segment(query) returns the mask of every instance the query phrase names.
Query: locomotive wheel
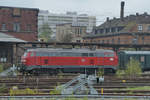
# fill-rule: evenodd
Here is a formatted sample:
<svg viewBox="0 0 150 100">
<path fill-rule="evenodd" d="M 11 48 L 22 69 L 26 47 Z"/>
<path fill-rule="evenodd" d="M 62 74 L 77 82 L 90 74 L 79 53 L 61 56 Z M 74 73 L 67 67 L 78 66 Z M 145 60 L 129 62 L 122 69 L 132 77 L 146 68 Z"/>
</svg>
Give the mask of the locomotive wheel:
<svg viewBox="0 0 150 100">
<path fill-rule="evenodd" d="M 104 69 L 104 74 L 107 75 L 111 75 L 115 74 L 116 71 L 113 69 Z"/>
<path fill-rule="evenodd" d="M 49 76 L 53 75 L 57 75 L 58 74 L 58 70 L 56 69 L 35 69 L 31 71 L 30 70 L 30 74 L 32 74 L 36 76 L 41 75 L 51 75 Z"/>
<path fill-rule="evenodd" d="M 35 69 L 31 71 L 32 74 L 36 76 L 40 75 L 39 74 L 38 70 L 36 69 Z"/>
<path fill-rule="evenodd" d="M 87 69 L 87 72 L 85 72 L 89 75 L 95 74 L 95 70 L 97 69 Z"/>
</svg>

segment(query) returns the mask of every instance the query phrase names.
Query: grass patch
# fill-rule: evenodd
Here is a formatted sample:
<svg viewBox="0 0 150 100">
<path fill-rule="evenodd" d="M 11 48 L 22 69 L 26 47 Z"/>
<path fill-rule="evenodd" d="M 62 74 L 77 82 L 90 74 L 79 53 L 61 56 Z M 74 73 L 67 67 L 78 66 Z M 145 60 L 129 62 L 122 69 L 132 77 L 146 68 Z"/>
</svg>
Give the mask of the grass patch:
<svg viewBox="0 0 150 100">
<path fill-rule="evenodd" d="M 3 72 L 4 69 L 3 64 L 0 64 L 0 73 Z"/>
<path fill-rule="evenodd" d="M 8 89 L 5 84 L 2 84 L 0 87 L 0 93 L 3 93 L 8 92 Z"/>
<path fill-rule="evenodd" d="M 22 95 L 30 95 L 39 94 L 43 94 L 37 91 L 39 90 L 35 89 L 25 88 L 27 89 L 10 89 L 9 94 L 11 95 L 9 96 Z"/>
<path fill-rule="evenodd" d="M 144 86 L 142 87 L 138 87 L 126 88 L 126 90 L 150 90 L 150 86 Z"/>
<path fill-rule="evenodd" d="M 128 63 L 127 62 L 126 69 L 124 70 L 117 70 L 116 75 L 118 78 L 124 78 L 127 77 L 125 78 L 135 79 L 136 77 L 140 77 L 142 73 L 141 65 L 139 61 L 135 59 L 131 58 Z"/>
</svg>

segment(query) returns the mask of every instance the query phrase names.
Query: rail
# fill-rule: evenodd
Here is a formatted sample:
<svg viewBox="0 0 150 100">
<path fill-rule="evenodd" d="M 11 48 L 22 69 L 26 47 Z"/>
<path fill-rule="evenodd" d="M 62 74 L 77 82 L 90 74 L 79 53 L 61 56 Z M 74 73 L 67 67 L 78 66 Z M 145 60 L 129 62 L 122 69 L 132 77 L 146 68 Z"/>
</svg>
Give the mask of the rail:
<svg viewBox="0 0 150 100">
<path fill-rule="evenodd" d="M 94 99 L 95 100 L 97 98 L 107 98 L 107 100 L 110 99 L 110 100 L 115 99 L 122 100 L 120 99 L 124 100 L 124 98 L 128 98 L 132 99 L 130 98 L 134 99 L 145 100 L 149 100 L 150 98 L 150 96 L 110 96 L 96 95 L 53 95 L 49 96 L 0 96 L 0 99 L 5 100 L 10 100 L 8 99 L 14 98 L 16 100 L 16 99 L 21 100 L 22 98 L 22 100 L 30 98 L 37 99 L 35 100 L 40 99 L 38 100 L 44 99 L 42 100 L 49 98 L 68 98 L 66 97 L 73 98 L 85 98 L 85 97 L 90 99 Z"/>
</svg>

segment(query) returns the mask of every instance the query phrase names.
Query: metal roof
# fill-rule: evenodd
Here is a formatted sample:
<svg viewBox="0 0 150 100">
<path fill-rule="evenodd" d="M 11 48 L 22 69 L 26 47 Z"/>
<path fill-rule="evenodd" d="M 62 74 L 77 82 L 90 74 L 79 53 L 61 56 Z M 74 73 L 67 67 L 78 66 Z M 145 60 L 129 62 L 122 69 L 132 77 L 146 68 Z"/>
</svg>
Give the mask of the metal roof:
<svg viewBox="0 0 150 100">
<path fill-rule="evenodd" d="M 0 33 L 0 42 L 27 42 L 25 41 L 14 37 L 1 32 Z"/>
<path fill-rule="evenodd" d="M 96 50 L 84 49 L 64 49 L 58 48 L 60 49 L 46 48 L 38 48 L 34 49 L 28 49 L 28 51 L 32 51 L 43 52 L 72 52 L 85 53 L 91 53 L 102 52 L 100 53 L 109 52 L 113 52 L 111 53 L 115 52 L 111 50 L 97 49 Z"/>
<path fill-rule="evenodd" d="M 124 53 L 129 54 L 150 54 L 150 51 L 124 51 Z"/>
</svg>

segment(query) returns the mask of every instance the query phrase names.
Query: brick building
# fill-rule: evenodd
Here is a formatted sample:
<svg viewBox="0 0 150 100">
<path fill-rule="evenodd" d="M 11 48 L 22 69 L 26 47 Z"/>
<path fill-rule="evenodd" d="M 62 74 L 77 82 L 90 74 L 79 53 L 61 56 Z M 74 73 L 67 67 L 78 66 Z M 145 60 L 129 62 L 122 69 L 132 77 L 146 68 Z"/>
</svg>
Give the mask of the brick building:
<svg viewBox="0 0 150 100">
<path fill-rule="evenodd" d="M 62 40 L 63 36 L 65 36 L 65 34 L 71 34 L 72 36 L 73 37 L 71 42 L 83 42 L 82 36 L 83 37 L 86 33 L 86 26 L 73 25 L 70 23 L 65 23 L 67 24 L 62 24 L 56 25 L 56 39 L 57 41 L 61 41 L 62 43 L 61 38 Z"/>
<path fill-rule="evenodd" d="M 135 15 L 131 15 L 124 17 L 124 2 L 121 2 L 121 9 L 120 18 L 115 18 L 111 19 L 107 18 L 107 20 L 102 24 L 101 25 L 94 28 L 93 33 L 92 35 L 85 36 L 84 38 L 84 42 L 90 42 L 114 44 L 150 44 L 150 15 L 146 13 L 142 14 L 140 14 L 136 13 Z"/>
<path fill-rule="evenodd" d="M 0 6 L 0 32 L 6 33 L 6 34 L 14 36 L 17 38 L 27 41 L 36 41 L 38 37 L 38 14 L 39 10 L 38 9 L 30 8 L 24 8 L 12 7 L 8 7 Z"/>
</svg>

